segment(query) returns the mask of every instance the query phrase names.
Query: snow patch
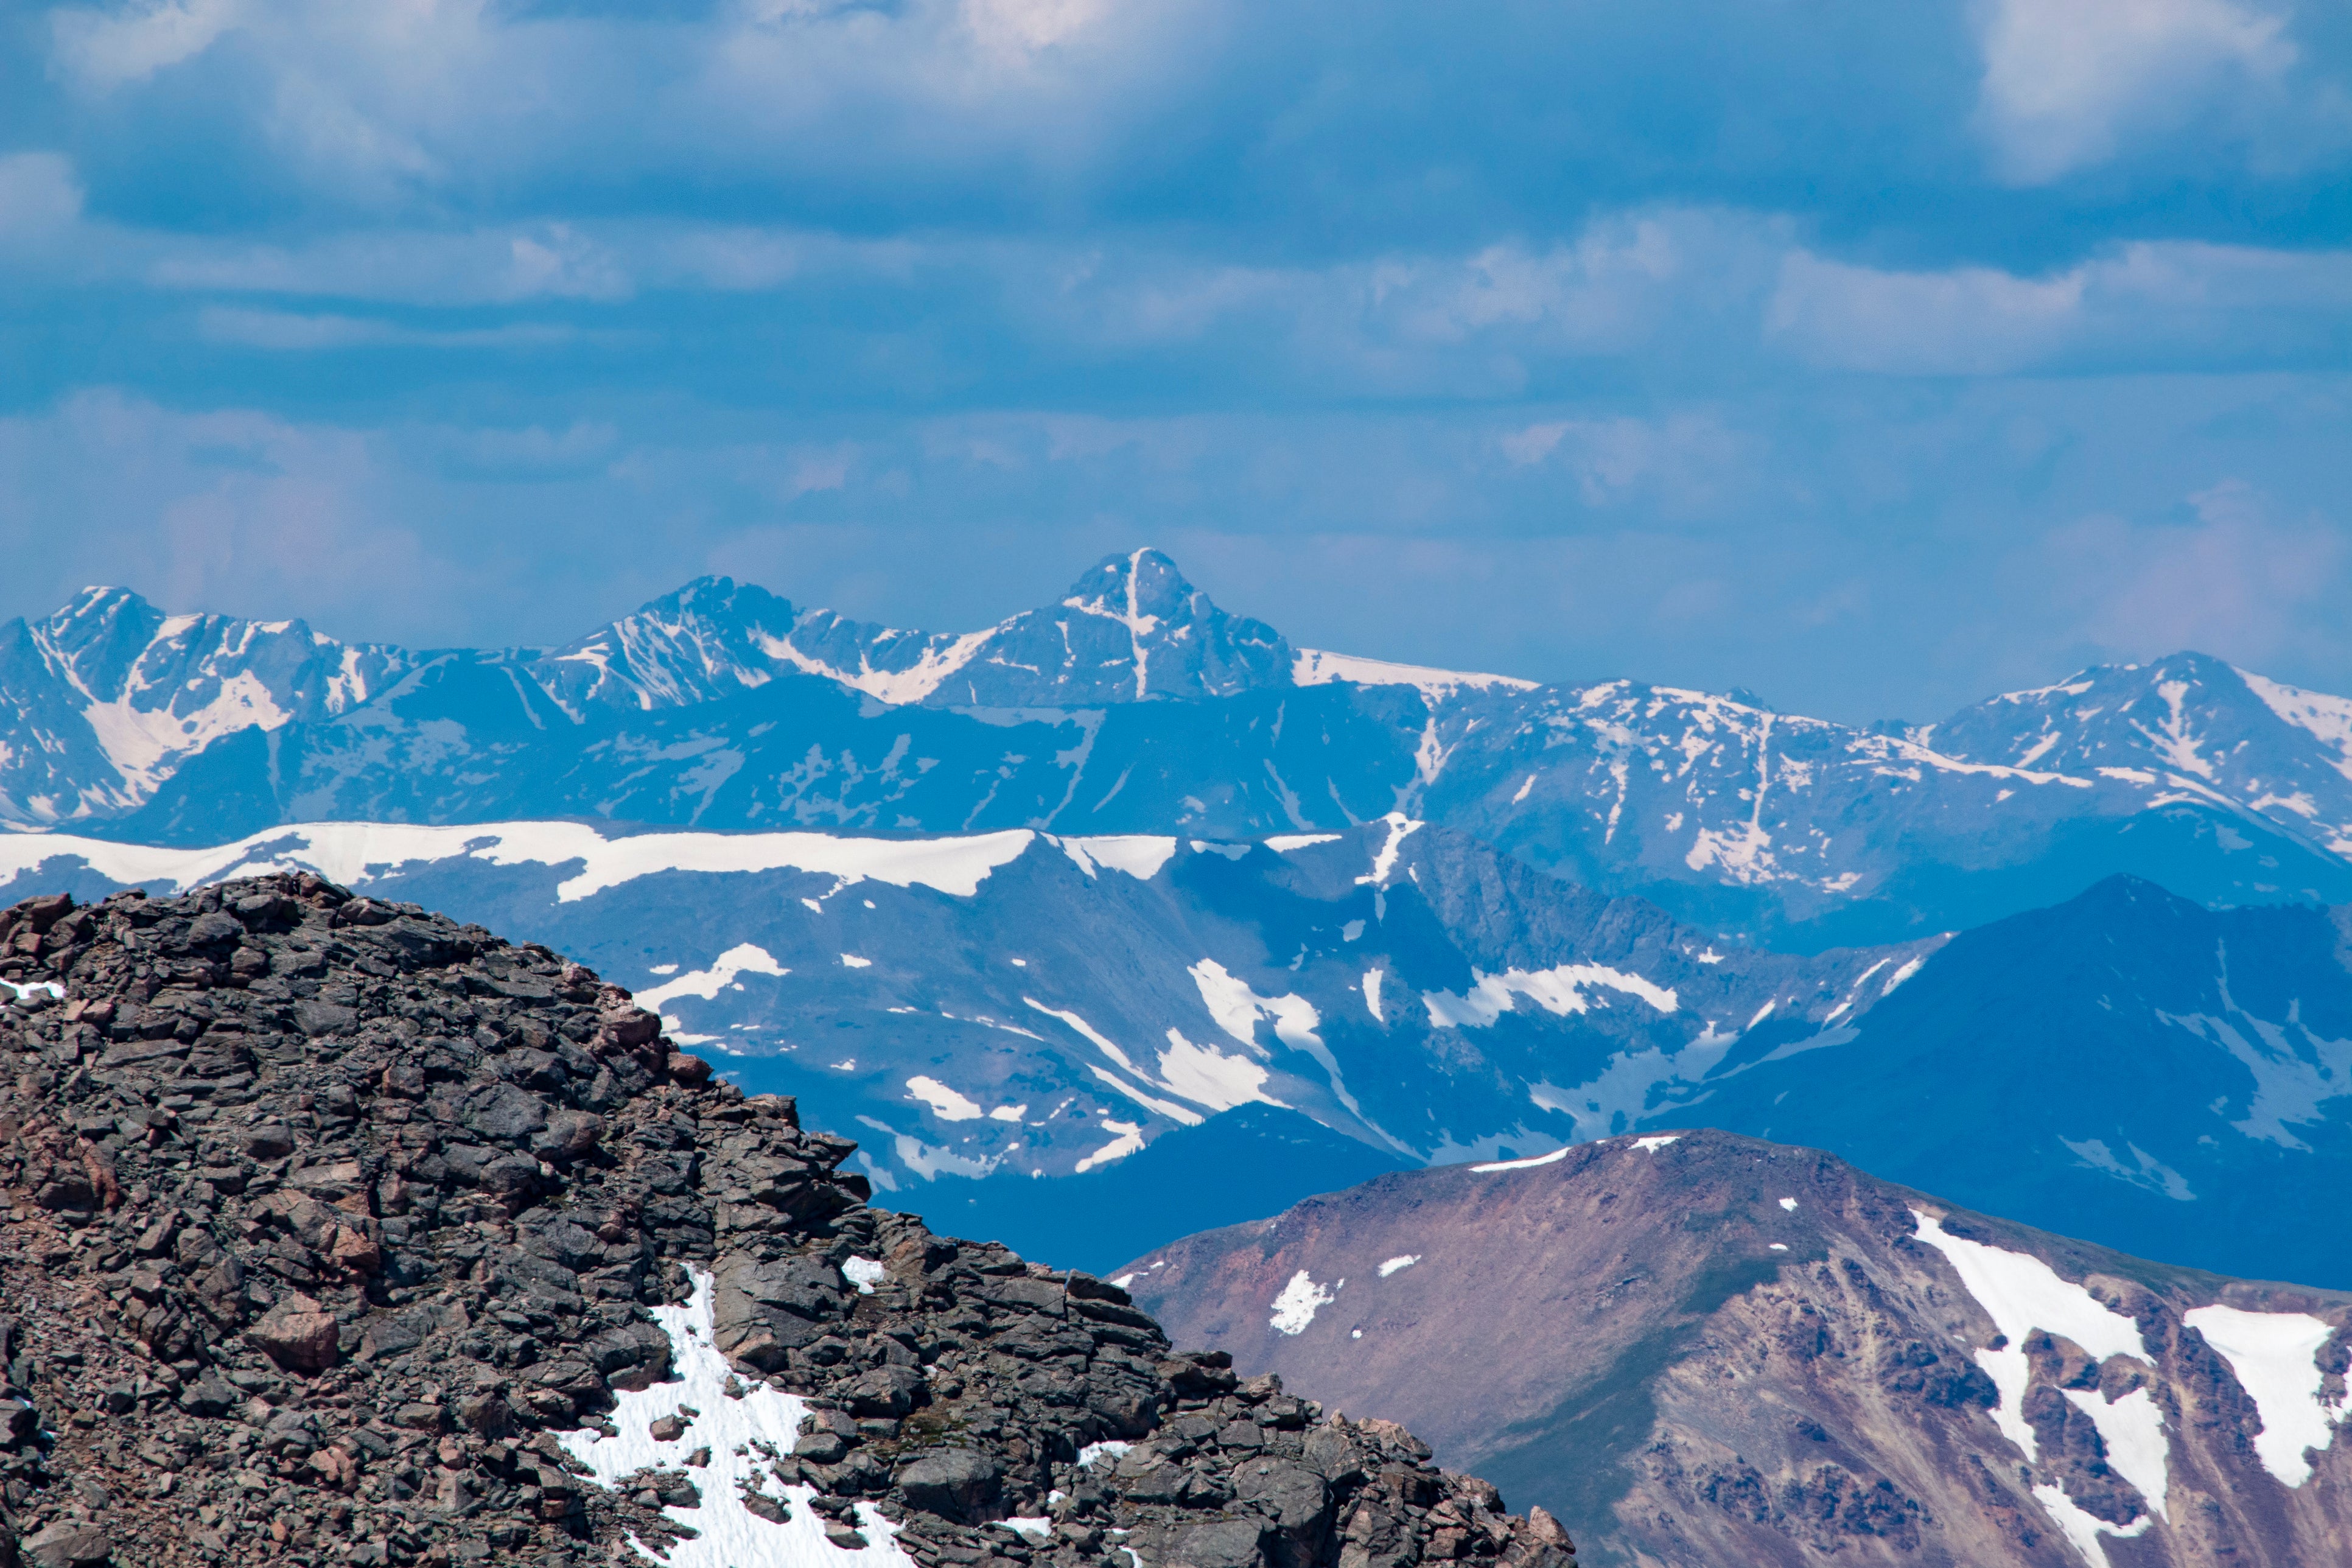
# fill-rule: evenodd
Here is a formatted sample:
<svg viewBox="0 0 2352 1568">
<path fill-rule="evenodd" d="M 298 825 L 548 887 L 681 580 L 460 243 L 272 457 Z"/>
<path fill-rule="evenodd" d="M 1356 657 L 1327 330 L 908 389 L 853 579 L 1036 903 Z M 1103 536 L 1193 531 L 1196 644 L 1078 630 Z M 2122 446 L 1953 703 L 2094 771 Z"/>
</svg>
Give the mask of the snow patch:
<svg viewBox="0 0 2352 1568">
<path fill-rule="evenodd" d="M 1881 989 L 1881 997 L 1890 994 L 1898 987 L 1919 972 L 1926 963 L 1928 955 L 1923 954 L 1907 962 L 1892 973 Z"/>
<path fill-rule="evenodd" d="M 558 1435 L 558 1439 L 604 1489 L 615 1489 L 623 1479 L 648 1467 L 677 1468 L 691 1450 L 708 1446 L 710 1462 L 694 1477 L 704 1497 L 700 1508 L 666 1508 L 669 1519 L 699 1533 L 679 1542 L 663 1558 L 633 1542 L 648 1559 L 680 1568 L 911 1568 L 912 1560 L 895 1540 L 898 1528 L 869 1503 L 856 1504 L 857 1526 L 871 1544 L 858 1551 L 836 1547 L 825 1537 L 824 1519 L 810 1505 L 816 1488 L 778 1481 L 777 1468 L 798 1475 L 791 1456 L 809 1406 L 800 1396 L 737 1379 L 714 1346 L 712 1276 L 692 1270 L 693 1293 L 685 1304 L 652 1308 L 652 1316 L 672 1342 L 675 1377 L 639 1392 L 619 1392 L 610 1419 L 619 1434 L 609 1438 L 590 1428 Z M 683 1436 L 667 1444 L 652 1439 L 651 1422 L 678 1413 L 681 1405 L 699 1412 Z M 772 1523 L 743 1506 L 747 1489 L 784 1506 L 787 1518 Z"/>
<path fill-rule="evenodd" d="M 1640 1136 L 1633 1141 L 1633 1148 L 1638 1151 L 1654 1152 L 1680 1140 L 1680 1134 Z"/>
<path fill-rule="evenodd" d="M 1381 1000 L 1381 992 L 1384 972 L 1377 969 L 1366 971 L 1362 983 L 1362 992 L 1369 1013 L 1376 1022 L 1385 1024 Z"/>
<path fill-rule="evenodd" d="M 863 1257 L 852 1257 L 842 1265 L 842 1272 L 846 1279 L 856 1287 L 861 1294 L 872 1295 L 876 1286 L 887 1277 L 887 1268 L 880 1260 Z"/>
<path fill-rule="evenodd" d="M 751 640 L 771 658 L 780 658 L 803 672 L 833 680 L 892 705 L 918 703 L 929 697 L 940 684 L 970 662 L 1003 627 L 994 627 L 942 640 L 935 635 L 932 646 L 926 647 L 913 666 L 900 670 L 874 669 L 867 650 L 859 650 L 860 669 L 852 673 L 805 653 L 785 640 L 755 630 Z"/>
<path fill-rule="evenodd" d="M 2346 1419 L 2346 1411 L 2330 1409 L 2323 1402 L 2324 1374 L 2315 1358 L 2335 1333 L 2334 1327 L 2309 1314 L 2253 1312 L 2218 1304 L 2191 1310 L 2182 1319 L 2228 1361 L 2242 1389 L 2255 1403 L 2264 1428 L 2253 1439 L 2256 1455 L 2270 1472 L 2290 1489 L 2300 1488 L 2313 1473 L 2305 1451 L 2329 1447 L 2335 1425 Z"/>
<path fill-rule="evenodd" d="M 1793 1197 L 1783 1197 L 1779 1200 L 1779 1205 L 1784 1211 L 1794 1212 L 1799 1208 L 1799 1201 Z"/>
<path fill-rule="evenodd" d="M 1386 1259 L 1380 1264 L 1378 1269 L 1379 1277 L 1385 1279 L 1401 1270 L 1411 1267 L 1420 1261 L 1422 1255 L 1400 1255 Z"/>
<path fill-rule="evenodd" d="M 1476 1164 L 1470 1167 L 1474 1173 L 1486 1173 L 1529 1169 L 1556 1163 L 1565 1158 L 1570 1149 L 1563 1147 L 1543 1155 L 1514 1160 Z"/>
<path fill-rule="evenodd" d="M 634 994 L 637 1005 L 657 1012 L 664 1004 L 677 996 L 691 995 L 706 1001 L 715 999 L 720 991 L 735 984 L 742 974 L 756 974 L 780 978 L 792 973 L 763 948 L 752 943 L 741 943 L 721 953 L 708 969 L 679 975 L 660 985 Z"/>
<path fill-rule="evenodd" d="M 842 965 L 846 968 L 865 968 L 872 966 L 872 961 L 858 955 L 844 952 L 839 955 Z"/>
<path fill-rule="evenodd" d="M 2154 1362 L 2134 1321 L 2100 1303 L 2083 1285 L 2064 1280 L 2040 1258 L 1945 1233 L 1937 1217 L 1914 1208 L 1917 1239 L 1941 1252 L 2007 1342 L 2000 1350 L 1979 1349 L 1974 1355 L 1996 1385 L 2000 1399 L 1990 1414 L 1997 1426 L 2031 1461 L 2039 1458 L 2036 1436 L 2021 1415 L 2032 1371 L 2022 1344 L 2038 1329 L 2073 1341 L 2097 1361 L 2118 1354 Z M 2111 1405 L 2095 1395 L 2075 1402 L 2092 1418 L 2109 1451 L 2110 1463 L 2139 1490 L 2155 1515 L 2164 1512 L 2168 1458 L 2159 1413 L 2143 1388 L 2144 1408 L 2128 1398 Z M 2146 1527 L 2146 1518 L 2122 1529 L 2092 1519 L 2053 1488 L 2036 1488 L 2044 1506 L 2094 1562 L 2100 1561 L 2095 1534 L 2130 1535 Z"/>
<path fill-rule="evenodd" d="M 2134 1163 L 2127 1164 L 2100 1139 L 2090 1139 L 2078 1142 L 2060 1136 L 2059 1142 L 2074 1154 L 2080 1164 L 2179 1202 L 2193 1201 L 2195 1194 L 2183 1175 L 2127 1140 L 2125 1148 Z"/>
<path fill-rule="evenodd" d="M 2088 1513 L 2053 1484 L 2041 1483 L 2034 1486 L 2032 1492 L 2060 1527 L 2066 1538 L 2095 1568 L 2107 1568 L 2112 1562 L 2098 1540 L 2103 1535 L 2129 1540 L 2141 1534 L 2154 1522 L 2151 1515 L 2143 1514 L 2127 1526 L 2116 1527 Z"/>
<path fill-rule="evenodd" d="M 905 1081 L 909 1096 L 925 1103 L 941 1121 L 957 1121 L 980 1119 L 984 1112 L 977 1103 L 948 1086 L 928 1076 L 918 1076 Z"/>
<path fill-rule="evenodd" d="M 1120 871 L 1145 882 L 1154 879 L 1176 851 L 1177 840 L 1172 837 L 1132 835 L 1063 838 L 1058 841 L 1065 854 L 1089 878 L 1097 877 L 1099 867 Z"/>
<path fill-rule="evenodd" d="M 2219 953 L 2222 999 L 2233 1016 L 2155 1015 L 2162 1022 L 2186 1030 L 2223 1049 L 2243 1065 L 2256 1083 L 2244 1117 L 2230 1124 L 2241 1134 L 2305 1152 L 2310 1147 L 2288 1129 L 2288 1123 L 2306 1124 L 2326 1121 L 2326 1102 L 2352 1092 L 2352 1037 L 2329 1038 L 2309 1028 L 2300 1016 L 2300 1002 L 2291 1002 L 2284 1024 L 2260 1019 L 2237 1007 L 2227 988 L 2227 952 Z"/>
<path fill-rule="evenodd" d="M 2275 682 L 2240 668 L 2236 672 L 2252 693 L 2282 721 L 2305 731 L 2337 752 L 2331 765 L 2347 779 L 2352 779 L 2352 699 L 2314 692 Z"/>
<path fill-rule="evenodd" d="M 1317 1010 L 1302 997 L 1287 994 L 1271 997 L 1258 995 L 1247 983 L 1232 974 L 1214 960 L 1205 958 L 1189 968 L 1206 1008 L 1217 1026 L 1238 1042 L 1264 1055 L 1255 1037 L 1255 1022 L 1261 1016 L 1273 1021 L 1277 1038 L 1292 1048 L 1312 1050 L 1323 1045 L 1316 1032 L 1320 1021 Z"/>
<path fill-rule="evenodd" d="M 1276 1331 L 1288 1336 L 1297 1336 L 1309 1326 L 1319 1308 L 1337 1300 L 1336 1293 L 1314 1283 L 1306 1268 L 1296 1272 L 1272 1303 L 1269 1323 Z"/>
<path fill-rule="evenodd" d="M 1421 821 L 1408 818 L 1401 813 L 1391 812 L 1381 819 L 1388 827 L 1388 837 L 1376 854 L 1370 873 L 1355 879 L 1357 884 L 1383 888 L 1393 870 L 1402 841 L 1424 825 Z"/>
<path fill-rule="evenodd" d="M 173 772 L 172 764 L 184 755 L 203 750 L 215 739 L 250 728 L 272 731 L 286 724 L 292 716 L 278 707 L 267 687 L 252 671 L 241 671 L 221 681 L 215 696 L 202 706 L 181 714 L 165 708 L 143 709 L 135 705 L 137 693 L 152 689 L 140 683 L 134 670 L 131 686 L 113 701 L 90 703 L 81 713 L 133 800 L 149 799 Z"/>
<path fill-rule="evenodd" d="M 1563 964 L 1545 971 L 1528 972 L 1515 968 L 1493 976 L 1473 967 L 1473 985 L 1461 996 L 1444 991 L 1422 994 L 1433 1026 L 1482 1027 L 1490 1026 L 1514 1007 L 1513 996 L 1525 995 L 1556 1016 L 1587 1013 L 1591 1005 L 1584 993 L 1587 988 L 1607 988 L 1636 996 L 1662 1015 L 1678 1010 L 1676 991 L 1600 964 Z"/>
<path fill-rule="evenodd" d="M 1240 1056 L 1226 1056 L 1212 1047 L 1194 1044 L 1171 1026 L 1167 1032 L 1169 1047 L 1160 1055 L 1160 1082 L 1171 1091 L 1217 1112 L 1251 1101 L 1279 1105 L 1284 1103 L 1262 1092 L 1268 1075 L 1265 1068 Z"/>
<path fill-rule="evenodd" d="M 1102 1130 L 1114 1134 L 1113 1141 L 1077 1161 L 1074 1169 L 1080 1173 L 1101 1165 L 1108 1164 L 1141 1150 L 1145 1146 L 1140 1125 L 1105 1118 L 1099 1124 Z"/>
</svg>

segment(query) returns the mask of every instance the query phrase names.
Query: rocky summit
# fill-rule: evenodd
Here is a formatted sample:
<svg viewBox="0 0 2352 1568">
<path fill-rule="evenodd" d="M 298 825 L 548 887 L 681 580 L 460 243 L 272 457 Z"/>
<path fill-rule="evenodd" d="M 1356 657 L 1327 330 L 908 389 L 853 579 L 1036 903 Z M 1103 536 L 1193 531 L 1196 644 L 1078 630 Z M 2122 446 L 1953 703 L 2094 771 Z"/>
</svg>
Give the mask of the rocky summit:
<svg viewBox="0 0 2352 1568">
<path fill-rule="evenodd" d="M 791 1099 L 745 1096 L 672 1045 L 627 993 L 554 953 L 301 874 L 235 881 L 164 900 L 124 892 L 86 908 L 51 895 L 0 915 L 0 1567 L 665 1562 L 680 1568 L 869 1568 L 1108 1563 L 1113 1568 L 1401 1568 L 1440 1560 L 1569 1568 L 1575 1548 L 1549 1514 L 1507 1515 L 1493 1486 L 1433 1468 L 1428 1447 L 1390 1422 L 1329 1416 L 1267 1375 L 1242 1382 L 1221 1352 L 1180 1353 L 1122 1289 L 867 1206 L 865 1179 L 837 1171 L 852 1142 L 800 1126 Z"/>
</svg>

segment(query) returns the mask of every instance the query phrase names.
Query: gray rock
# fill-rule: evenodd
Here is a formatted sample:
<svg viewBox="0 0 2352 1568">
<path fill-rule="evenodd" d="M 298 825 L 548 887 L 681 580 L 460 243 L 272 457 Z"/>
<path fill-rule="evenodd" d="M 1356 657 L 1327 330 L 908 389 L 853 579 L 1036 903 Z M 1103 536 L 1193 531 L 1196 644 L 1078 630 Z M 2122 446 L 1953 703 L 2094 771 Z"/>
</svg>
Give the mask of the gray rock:
<svg viewBox="0 0 2352 1568">
<path fill-rule="evenodd" d="M 22 1542 L 21 1553 L 29 1568 L 87 1568 L 110 1562 L 112 1547 L 105 1531 L 98 1525 L 60 1522 L 50 1525 Z"/>
<path fill-rule="evenodd" d="M 986 1456 L 969 1448 L 932 1449 L 899 1469 L 895 1480 L 912 1506 L 948 1518 L 972 1523 L 993 1516 L 998 1505 L 1003 1477 L 996 1464 Z"/>
<path fill-rule="evenodd" d="M 1255 1568 L 1265 1562 L 1265 1525 L 1255 1519 L 1239 1517 L 1214 1521 L 1176 1532 L 1167 1556 L 1168 1568 Z"/>
</svg>

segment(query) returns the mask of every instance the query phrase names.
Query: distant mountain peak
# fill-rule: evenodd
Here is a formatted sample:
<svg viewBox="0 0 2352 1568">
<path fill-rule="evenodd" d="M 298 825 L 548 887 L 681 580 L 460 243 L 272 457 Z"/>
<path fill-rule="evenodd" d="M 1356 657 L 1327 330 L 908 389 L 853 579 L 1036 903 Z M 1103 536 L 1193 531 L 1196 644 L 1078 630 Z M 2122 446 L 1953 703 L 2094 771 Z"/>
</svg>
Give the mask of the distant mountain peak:
<svg viewBox="0 0 2352 1568">
<path fill-rule="evenodd" d="M 1171 556 L 1155 548 L 1145 547 L 1129 552 L 1108 554 L 1076 580 L 1061 602 L 1064 606 L 1114 618 L 1213 614 L 1217 607 L 1185 578 Z"/>
<path fill-rule="evenodd" d="M 779 672 L 777 648 L 793 629 L 793 606 L 762 587 L 719 574 L 699 577 L 536 661 L 532 679 L 575 720 L 588 706 L 646 710 L 691 704 L 764 684 Z"/>
</svg>

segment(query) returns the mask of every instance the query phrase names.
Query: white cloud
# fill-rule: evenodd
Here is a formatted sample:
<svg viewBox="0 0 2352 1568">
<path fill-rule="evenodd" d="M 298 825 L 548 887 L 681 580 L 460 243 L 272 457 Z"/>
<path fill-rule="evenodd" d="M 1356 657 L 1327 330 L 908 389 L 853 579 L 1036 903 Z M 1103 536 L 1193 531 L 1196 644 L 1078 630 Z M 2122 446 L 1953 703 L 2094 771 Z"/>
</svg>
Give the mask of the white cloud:
<svg viewBox="0 0 2352 1568">
<path fill-rule="evenodd" d="M 1572 242 L 1537 249 L 1517 243 L 1490 246 L 1466 258 L 1388 262 L 1375 269 L 1368 287 L 1372 310 L 1402 339 L 1455 343 L 1481 332 L 1506 332 L 1593 349 L 1619 346 L 1647 332 L 1664 300 L 1696 269 L 1712 270 L 1713 254 L 1702 261 L 1693 249 L 1720 254 L 1743 223 L 1723 224 L 1713 214 L 1689 211 L 1597 220 Z"/>
<path fill-rule="evenodd" d="M 2042 279 L 1972 266 L 1935 272 L 1890 271 L 1832 260 L 1799 249 L 1786 256 L 1762 322 L 1767 341 L 1820 367 L 1895 374 L 1995 375 L 2049 365 L 2069 355 L 2141 363 L 2258 363 L 2273 357 L 2294 359 L 2352 311 L 2352 252 L 2268 250 L 2185 242 L 2136 243 Z"/>
<path fill-rule="evenodd" d="M 1786 258 L 1763 324 L 1767 337 L 1793 348 L 1811 363 L 1831 367 L 1896 374 L 1981 374 L 2011 371 L 2032 363 L 2063 340 L 2075 324 L 2085 280 L 2080 270 L 2048 279 L 2029 279 L 1984 267 L 1939 272 L 1892 272 L 1829 260 L 1798 250 Z"/>
<path fill-rule="evenodd" d="M 2281 518 L 2262 490 L 2240 479 L 2224 479 L 2186 498 L 2187 519 L 2173 522 L 2132 521 L 2111 515 L 2085 517 L 2052 531 L 2037 552 L 2036 571 L 2083 636 L 2115 657 L 2146 658 L 2192 647 L 2257 667 L 2283 658 L 2341 660 L 2352 648 L 2336 608 L 2352 600 L 2352 552 L 2341 525 L 2319 517 Z"/>
<path fill-rule="evenodd" d="M 1555 420 L 1535 424 L 1499 437 L 1496 445 L 1510 464 L 1526 468 L 1556 462 L 1572 475 L 1584 505 L 1596 509 L 1618 503 L 1639 492 L 1677 512 L 1706 503 L 1742 456 L 1743 440 L 1710 414 L 1685 411 L 1657 418 L 1622 416 Z"/>
<path fill-rule="evenodd" d="M 1101 20 L 1109 9 L 1107 0 L 963 0 L 963 17 L 984 49 L 1034 53 L 1070 40 Z"/>
<path fill-rule="evenodd" d="M 72 234 L 82 216 L 83 194 L 70 160 L 55 153 L 33 152 L 0 155 L 0 253 L 34 251 L 49 247 Z"/>
<path fill-rule="evenodd" d="M 44 513 L 107 520 L 104 526 L 75 531 L 78 558 L 58 563 L 96 581 L 130 581 L 159 602 L 252 613 L 273 602 L 302 605 L 295 612 L 332 620 L 338 612 L 421 591 L 451 575 L 448 563 L 431 560 L 385 495 L 391 479 L 370 436 L 238 409 L 187 415 L 108 390 L 78 394 L 50 414 L 0 419 L 0 528 L 15 531 Z"/>
<path fill-rule="evenodd" d="M 280 352 L 311 352 L 380 346 L 408 346 L 446 349 L 509 349 L 548 346 L 572 342 L 583 334 L 563 324 L 518 322 L 480 329 L 424 329 L 377 320 L 334 314 L 312 314 L 209 306 L 198 314 L 198 334 L 209 342 Z"/>
<path fill-rule="evenodd" d="M 2260 81 L 2274 79 L 2294 62 L 2298 51 L 2284 37 L 2284 19 L 2227 0 L 1990 0 L 1977 9 L 1984 63 L 1979 112 L 2006 178 L 2021 184 L 2042 184 L 2111 158 L 2133 129 L 2178 119 L 2197 99 L 2232 78 Z"/>
<path fill-rule="evenodd" d="M 404 230 L 346 233 L 297 247 L 243 245 L 152 237 L 150 247 L 159 253 L 148 278 L 159 287 L 189 290 L 318 295 L 426 304 L 512 303 L 545 298 L 607 301 L 628 297 L 635 282 L 618 254 L 569 225 L 558 223 L 519 228 L 498 227 L 458 233 Z"/>
<path fill-rule="evenodd" d="M 49 17 L 56 57 L 67 73 L 87 87 L 102 91 L 143 79 L 199 55 L 246 18 L 245 0 L 138 0 L 110 10 L 79 7 L 56 10 Z"/>
</svg>

